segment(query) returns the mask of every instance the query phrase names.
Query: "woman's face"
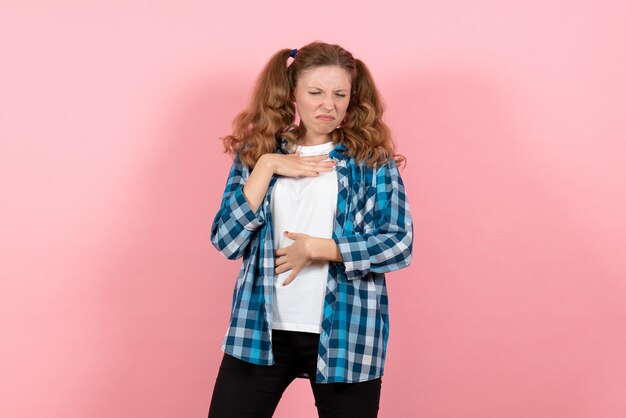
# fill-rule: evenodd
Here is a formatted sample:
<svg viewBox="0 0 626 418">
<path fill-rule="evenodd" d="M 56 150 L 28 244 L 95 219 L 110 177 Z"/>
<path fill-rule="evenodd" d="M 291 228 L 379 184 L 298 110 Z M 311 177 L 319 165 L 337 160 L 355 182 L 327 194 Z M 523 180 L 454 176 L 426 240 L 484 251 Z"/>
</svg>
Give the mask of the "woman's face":
<svg viewBox="0 0 626 418">
<path fill-rule="evenodd" d="M 307 137 L 312 139 L 320 136 L 329 134 L 340 124 L 346 113 L 350 99 L 351 81 L 349 72 L 338 66 L 333 65 L 329 66 L 319 66 L 303 72 L 297 81 L 294 94 L 296 107 L 299 116 L 307 131 Z"/>
</svg>

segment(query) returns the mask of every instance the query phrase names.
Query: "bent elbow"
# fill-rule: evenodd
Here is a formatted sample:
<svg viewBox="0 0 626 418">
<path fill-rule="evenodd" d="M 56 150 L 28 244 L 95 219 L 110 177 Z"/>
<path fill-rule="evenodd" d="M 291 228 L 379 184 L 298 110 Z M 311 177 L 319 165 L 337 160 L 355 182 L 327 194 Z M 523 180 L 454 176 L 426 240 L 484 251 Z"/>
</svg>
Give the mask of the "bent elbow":
<svg viewBox="0 0 626 418">
<path fill-rule="evenodd" d="M 236 245 L 234 241 L 230 241 L 230 243 L 225 242 L 225 241 L 213 233 L 211 236 L 211 243 L 222 255 L 228 259 L 233 260 L 237 259 L 242 257 L 244 252 L 241 246 Z"/>
<path fill-rule="evenodd" d="M 404 261 L 404 267 L 408 267 L 411 264 L 412 260 L 412 253 L 409 251 L 407 255 L 405 256 Z"/>
<path fill-rule="evenodd" d="M 244 252 L 237 249 L 233 250 L 227 246 L 222 246 L 217 243 L 213 241 L 212 242 L 213 246 L 225 257 L 230 260 L 234 260 L 242 257 Z"/>
</svg>

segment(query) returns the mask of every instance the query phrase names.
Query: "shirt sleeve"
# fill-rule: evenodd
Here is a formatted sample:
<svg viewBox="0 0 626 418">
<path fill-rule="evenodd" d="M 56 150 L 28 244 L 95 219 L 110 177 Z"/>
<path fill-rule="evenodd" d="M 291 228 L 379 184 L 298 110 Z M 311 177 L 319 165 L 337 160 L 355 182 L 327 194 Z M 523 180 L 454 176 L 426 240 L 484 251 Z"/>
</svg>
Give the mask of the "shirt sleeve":
<svg viewBox="0 0 626 418">
<path fill-rule="evenodd" d="M 265 206 L 263 201 L 255 213 L 250 206 L 243 192 L 243 186 L 245 185 L 244 170 L 248 170 L 241 160 L 238 153 L 236 153 L 227 180 L 220 207 L 214 218 L 211 229 L 211 242 L 217 250 L 229 259 L 236 259 L 242 257 L 250 242 L 252 234 L 265 222 Z"/>
<path fill-rule="evenodd" d="M 344 261 L 338 263 L 339 270 L 345 274 L 349 280 L 363 277 L 370 272 L 383 273 L 400 269 L 406 267 L 410 264 L 412 256 L 413 226 L 409 203 L 406 195 L 404 185 L 395 161 L 391 160 L 379 167 L 376 173 L 376 203 L 374 209 L 374 219 L 375 227 L 372 232 L 342 236 L 333 239 L 337 245 Z"/>
</svg>

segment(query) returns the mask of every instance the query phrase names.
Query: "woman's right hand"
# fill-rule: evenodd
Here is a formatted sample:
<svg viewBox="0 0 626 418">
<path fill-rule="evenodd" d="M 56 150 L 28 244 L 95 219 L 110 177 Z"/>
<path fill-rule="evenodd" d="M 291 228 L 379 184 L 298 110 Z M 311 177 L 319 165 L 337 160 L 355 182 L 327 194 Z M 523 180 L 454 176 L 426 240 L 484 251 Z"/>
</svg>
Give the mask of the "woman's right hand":
<svg viewBox="0 0 626 418">
<path fill-rule="evenodd" d="M 336 163 L 332 160 L 328 161 L 323 161 L 329 159 L 328 154 L 324 154 L 315 156 L 302 156 L 298 153 L 288 154 L 272 154 L 264 154 L 261 158 L 264 158 L 274 174 L 279 175 L 293 177 L 298 177 L 302 176 L 309 177 L 313 177 L 318 176 L 320 172 L 328 172 L 332 171 Z"/>
</svg>

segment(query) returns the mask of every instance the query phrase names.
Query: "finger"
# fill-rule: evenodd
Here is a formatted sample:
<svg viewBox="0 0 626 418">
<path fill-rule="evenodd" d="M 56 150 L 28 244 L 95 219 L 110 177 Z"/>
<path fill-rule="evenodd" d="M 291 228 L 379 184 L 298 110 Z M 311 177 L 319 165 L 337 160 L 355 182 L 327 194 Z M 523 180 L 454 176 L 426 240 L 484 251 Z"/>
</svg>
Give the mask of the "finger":
<svg viewBox="0 0 626 418">
<path fill-rule="evenodd" d="M 314 158 L 308 159 L 301 158 L 301 159 L 296 161 L 305 166 L 313 166 L 318 165 L 321 163 L 327 163 L 333 161 L 328 159 L 328 156 L 315 156 Z"/>
<path fill-rule="evenodd" d="M 314 177 L 319 175 L 319 170 L 305 169 L 294 169 L 294 171 L 292 172 L 280 174 L 287 177 Z"/>
<path fill-rule="evenodd" d="M 334 166 L 324 167 L 326 166 L 322 166 L 320 167 L 316 167 L 309 170 L 303 171 L 301 175 L 312 176 L 317 176 L 322 172 L 329 172 L 334 170 Z"/>
<path fill-rule="evenodd" d="M 329 157 L 329 154 L 318 154 L 320 155 L 306 156 L 301 156 L 300 158 L 304 160 L 312 160 L 314 161 L 320 159 L 325 159 Z"/>
<path fill-rule="evenodd" d="M 336 164 L 337 163 L 333 160 L 322 160 L 324 161 L 319 161 L 312 163 L 313 165 L 318 166 L 324 166 Z"/>
<path fill-rule="evenodd" d="M 319 170 L 330 171 L 334 169 L 336 165 L 337 164 L 333 161 L 334 162 L 326 162 L 320 163 L 316 166 L 316 170 Z"/>
<path fill-rule="evenodd" d="M 299 161 L 300 164 L 306 167 L 310 167 L 315 165 L 320 161 L 316 160 L 303 160 Z"/>
<path fill-rule="evenodd" d="M 291 231 L 285 231 L 284 234 L 286 236 L 293 239 L 298 237 L 301 234 Z"/>
<path fill-rule="evenodd" d="M 334 166 L 336 163 L 336 161 L 331 159 L 332 160 L 324 160 L 315 162 L 314 165 L 319 167 L 330 166 Z"/>
<path fill-rule="evenodd" d="M 319 171 L 319 169 L 326 169 L 333 168 L 337 163 L 333 160 L 319 160 L 317 161 L 300 161 L 302 171 L 303 170 L 312 170 Z"/>
<path fill-rule="evenodd" d="M 287 285 L 295 280 L 298 276 L 303 267 L 299 266 L 295 265 L 297 266 L 291 266 L 290 269 L 293 269 L 291 273 L 287 279 L 283 282 L 283 285 Z"/>
<path fill-rule="evenodd" d="M 289 284 L 295 279 L 296 276 L 297 275 L 292 272 L 288 278 L 284 281 L 283 280 L 282 286 L 285 286 Z"/>
<path fill-rule="evenodd" d="M 319 176 L 320 172 L 318 171 L 305 171 L 301 173 L 300 176 L 313 177 L 315 177 Z"/>
<path fill-rule="evenodd" d="M 292 269 L 292 266 L 288 264 L 286 262 L 277 267 L 275 267 L 275 272 L 276 274 L 280 274 L 284 272 L 288 271 Z"/>
</svg>

